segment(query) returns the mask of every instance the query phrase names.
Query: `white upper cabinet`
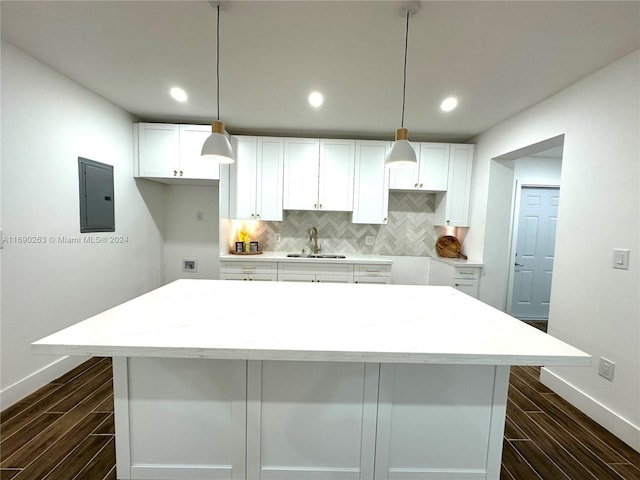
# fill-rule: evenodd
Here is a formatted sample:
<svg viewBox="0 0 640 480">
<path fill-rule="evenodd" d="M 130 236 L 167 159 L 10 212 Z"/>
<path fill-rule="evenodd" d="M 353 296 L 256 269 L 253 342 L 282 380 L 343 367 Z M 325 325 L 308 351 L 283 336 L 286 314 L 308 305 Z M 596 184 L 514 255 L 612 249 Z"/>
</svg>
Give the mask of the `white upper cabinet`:
<svg viewBox="0 0 640 480">
<path fill-rule="evenodd" d="M 319 209 L 330 211 L 353 211 L 353 204 L 354 165 L 355 157 L 355 140 L 320 139 L 320 160 L 318 192 Z"/>
<path fill-rule="evenodd" d="M 447 191 L 447 185 L 449 165 L 450 145 L 445 143 L 422 143 L 414 142 L 412 144 L 416 152 L 418 163 L 417 167 L 398 168 L 390 169 L 390 173 L 389 188 L 393 190 L 441 191 Z"/>
<path fill-rule="evenodd" d="M 352 223 L 377 224 L 386 224 L 388 216 L 389 182 L 389 170 L 384 164 L 386 155 L 390 146 L 390 142 L 380 141 L 369 141 L 357 140 L 355 147 L 355 165 L 354 198 Z"/>
<path fill-rule="evenodd" d="M 144 123 L 134 124 L 134 155 L 135 165 L 134 176 L 138 177 L 169 181 L 169 179 L 212 180 L 219 180 L 219 164 L 199 157 L 202 145 L 211 132 L 211 126 Z"/>
<path fill-rule="evenodd" d="M 142 123 L 134 125 L 134 143 L 137 143 L 137 149 L 134 149 L 134 155 L 137 154 L 138 164 L 138 168 L 135 176 L 144 177 L 154 177 L 165 178 L 177 176 L 179 168 L 179 126 L 171 124 L 153 124 Z"/>
<path fill-rule="evenodd" d="M 182 176 L 186 178 L 219 179 L 219 164 L 211 160 L 201 156 L 202 147 L 207 138 L 211 135 L 212 130 L 210 125 L 180 125 L 179 134 L 180 145 L 179 164 Z"/>
<path fill-rule="evenodd" d="M 451 144 L 450 154 L 447 192 L 436 194 L 435 225 L 461 226 L 467 227 L 470 223 L 470 200 L 472 173 L 474 150 L 474 145 L 470 144 Z"/>
<path fill-rule="evenodd" d="M 353 210 L 353 179 L 355 152 L 355 140 L 350 140 L 286 138 L 284 145 L 284 193 L 283 208 L 289 210 L 306 210 L 349 211 Z"/>
<path fill-rule="evenodd" d="M 284 186 L 283 209 L 288 210 L 313 210 L 318 208 L 319 149 L 319 139 L 285 138 L 284 147 Z"/>
<path fill-rule="evenodd" d="M 283 219 L 282 199 L 283 189 L 283 151 L 284 143 L 282 138 L 270 137 L 236 136 L 237 144 L 237 155 L 236 162 L 230 165 L 230 201 L 231 217 L 235 219 L 278 221 Z"/>
</svg>

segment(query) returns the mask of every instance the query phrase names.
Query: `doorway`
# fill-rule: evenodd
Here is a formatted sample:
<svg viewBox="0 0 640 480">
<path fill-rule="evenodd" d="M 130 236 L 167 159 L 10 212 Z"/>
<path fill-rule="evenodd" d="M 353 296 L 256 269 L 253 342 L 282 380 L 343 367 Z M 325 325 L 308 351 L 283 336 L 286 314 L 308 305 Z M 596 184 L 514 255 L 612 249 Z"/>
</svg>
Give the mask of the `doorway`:
<svg viewBox="0 0 640 480">
<path fill-rule="evenodd" d="M 515 317 L 524 320 L 533 320 L 542 321 L 548 319 L 550 301 L 558 210 L 560 195 L 560 189 L 556 187 L 522 186 L 520 190 L 520 205 L 517 217 L 517 231 L 515 235 L 515 257 L 513 273 L 513 287 L 510 313 Z"/>
</svg>

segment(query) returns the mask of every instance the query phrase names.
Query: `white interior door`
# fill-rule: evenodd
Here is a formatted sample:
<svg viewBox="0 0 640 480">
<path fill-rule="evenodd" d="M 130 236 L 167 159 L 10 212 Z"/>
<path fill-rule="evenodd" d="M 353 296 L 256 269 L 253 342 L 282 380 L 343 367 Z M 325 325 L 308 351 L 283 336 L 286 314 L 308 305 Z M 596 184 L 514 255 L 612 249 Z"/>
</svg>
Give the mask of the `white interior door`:
<svg viewBox="0 0 640 480">
<path fill-rule="evenodd" d="M 521 319 L 536 320 L 544 320 L 548 319 L 554 255 L 558 207 L 559 201 L 559 187 L 523 187 L 521 193 L 517 235 L 511 315 Z"/>
</svg>

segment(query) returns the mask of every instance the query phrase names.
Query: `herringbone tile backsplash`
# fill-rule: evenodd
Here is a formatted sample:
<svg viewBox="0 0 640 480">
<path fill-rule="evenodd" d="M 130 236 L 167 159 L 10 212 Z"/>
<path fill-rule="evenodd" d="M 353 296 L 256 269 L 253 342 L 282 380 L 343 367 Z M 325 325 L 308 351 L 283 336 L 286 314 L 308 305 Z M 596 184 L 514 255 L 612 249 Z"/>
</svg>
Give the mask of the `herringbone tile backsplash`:
<svg viewBox="0 0 640 480">
<path fill-rule="evenodd" d="M 290 211 L 285 211 L 283 222 L 261 222 L 252 237 L 260 242 L 260 248 L 265 251 L 290 252 L 310 251 L 309 229 L 314 226 L 318 229 L 318 241 L 324 253 L 399 255 L 424 256 L 435 256 L 435 243 L 437 239 L 437 232 L 433 225 L 435 200 L 435 194 L 411 192 L 390 192 L 389 202 L 388 223 L 383 225 L 352 224 L 350 212 Z M 375 236 L 375 244 L 371 246 L 365 244 L 365 236 Z M 281 241 L 276 244 L 275 239 L 276 232 L 281 235 Z"/>
</svg>

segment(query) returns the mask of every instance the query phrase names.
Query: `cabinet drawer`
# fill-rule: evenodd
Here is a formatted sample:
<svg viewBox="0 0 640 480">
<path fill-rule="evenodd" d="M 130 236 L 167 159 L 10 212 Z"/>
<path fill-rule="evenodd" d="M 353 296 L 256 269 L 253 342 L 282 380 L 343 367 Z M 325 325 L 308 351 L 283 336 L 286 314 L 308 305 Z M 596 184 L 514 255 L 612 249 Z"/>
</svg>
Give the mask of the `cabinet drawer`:
<svg viewBox="0 0 640 480">
<path fill-rule="evenodd" d="M 354 265 L 354 274 L 357 276 L 381 276 L 385 277 L 390 275 L 391 270 L 390 265 L 376 265 L 369 264 L 365 265 Z"/>
<path fill-rule="evenodd" d="M 391 276 L 386 277 L 382 276 L 364 276 L 354 276 L 354 283 L 359 284 L 391 284 Z"/>
<path fill-rule="evenodd" d="M 469 295 L 475 298 L 479 297 L 478 296 L 478 281 L 474 280 L 454 279 L 452 286 L 456 289 Z"/>
<path fill-rule="evenodd" d="M 288 274 L 324 274 L 341 275 L 348 276 L 353 274 L 353 265 L 351 264 L 322 263 L 319 261 L 317 262 L 282 262 L 279 266 L 279 273 Z"/>
<path fill-rule="evenodd" d="M 454 267 L 454 272 L 453 279 L 478 280 L 479 276 L 480 269 L 471 267 Z"/>
<path fill-rule="evenodd" d="M 226 274 L 247 274 L 251 273 L 256 274 L 275 274 L 277 271 L 277 264 L 274 262 L 268 262 L 232 261 L 228 262 L 222 261 L 221 266 L 222 272 Z"/>
</svg>

